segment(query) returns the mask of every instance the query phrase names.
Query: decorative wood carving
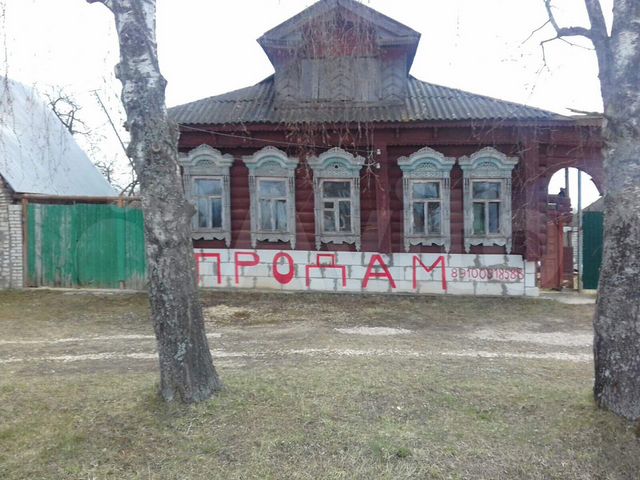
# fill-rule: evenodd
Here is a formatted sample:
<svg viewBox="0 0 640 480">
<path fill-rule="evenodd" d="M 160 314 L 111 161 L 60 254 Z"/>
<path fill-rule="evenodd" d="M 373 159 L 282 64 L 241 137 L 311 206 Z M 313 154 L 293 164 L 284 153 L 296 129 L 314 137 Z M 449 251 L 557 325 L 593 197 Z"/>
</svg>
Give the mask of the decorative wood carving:
<svg viewBox="0 0 640 480">
<path fill-rule="evenodd" d="M 354 155 L 340 148 L 333 148 L 318 156 L 309 158 L 308 163 L 313 170 L 314 182 L 316 249 L 320 249 L 322 243 L 349 244 L 354 244 L 359 252 L 361 248 L 360 194 L 360 171 L 365 161 L 364 157 Z M 323 226 L 323 208 L 322 185 L 323 181 L 329 179 L 344 179 L 350 181 L 351 231 L 343 233 L 339 232 L 325 232 Z"/>
<path fill-rule="evenodd" d="M 411 245 L 439 245 L 444 247 L 445 251 L 449 252 L 451 245 L 450 222 L 450 173 L 456 158 L 447 157 L 429 147 L 425 147 L 407 157 L 400 157 L 397 162 L 403 172 L 404 227 L 404 241 L 405 251 L 409 251 Z M 412 193 L 413 183 L 425 179 L 439 183 L 441 211 L 441 231 L 439 235 L 414 234 L 412 226 Z"/>
<path fill-rule="evenodd" d="M 275 242 L 280 241 L 290 243 L 292 249 L 295 249 L 296 239 L 295 194 L 295 170 L 298 164 L 298 158 L 288 157 L 286 153 L 272 146 L 266 146 L 252 155 L 243 157 L 243 161 L 249 170 L 250 209 L 251 227 L 251 242 L 254 249 L 259 241 Z M 262 178 L 278 179 L 285 181 L 287 202 L 287 231 L 281 231 L 265 230 L 261 228 L 259 214 L 258 180 Z"/>
<path fill-rule="evenodd" d="M 462 157 L 457 160 L 463 172 L 464 212 L 465 250 L 468 254 L 472 245 L 496 245 L 505 247 L 507 253 L 511 254 L 512 244 L 512 215 L 511 198 L 512 170 L 519 161 L 518 157 L 509 157 L 492 147 L 486 147 L 468 157 Z M 473 229 L 473 198 L 472 181 L 499 181 L 501 186 L 500 232 L 496 234 L 487 233 L 482 235 L 475 235 Z"/>
<path fill-rule="evenodd" d="M 208 145 L 204 144 L 184 154 L 180 155 L 179 162 L 183 169 L 183 183 L 187 199 L 193 202 L 193 186 L 195 178 L 207 178 L 218 179 L 222 180 L 223 190 L 222 228 L 214 229 L 205 229 L 198 227 L 196 215 L 192 220 L 192 239 L 224 240 L 227 247 L 230 247 L 231 236 L 230 193 L 229 170 L 234 161 L 233 155 L 223 154 L 218 150 Z"/>
</svg>

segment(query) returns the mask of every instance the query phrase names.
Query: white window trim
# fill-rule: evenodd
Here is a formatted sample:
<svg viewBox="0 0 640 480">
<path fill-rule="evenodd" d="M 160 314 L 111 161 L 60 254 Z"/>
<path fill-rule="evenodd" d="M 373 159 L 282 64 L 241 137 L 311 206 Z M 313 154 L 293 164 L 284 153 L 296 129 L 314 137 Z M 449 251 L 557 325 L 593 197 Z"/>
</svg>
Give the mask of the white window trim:
<svg viewBox="0 0 640 480">
<path fill-rule="evenodd" d="M 251 247 L 256 248 L 258 241 L 276 242 L 281 241 L 290 243 L 292 249 L 295 249 L 296 241 L 295 194 L 295 170 L 298 164 L 298 158 L 288 157 L 286 153 L 272 146 L 267 146 L 251 155 L 243 157 L 243 161 L 249 170 L 250 211 L 251 225 Z M 284 180 L 286 185 L 287 207 L 287 231 L 265 231 L 261 229 L 260 216 L 258 183 L 260 179 Z"/>
<path fill-rule="evenodd" d="M 509 157 L 492 147 L 486 147 L 468 157 L 459 158 L 458 163 L 463 171 L 464 185 L 464 226 L 465 236 L 464 241 L 466 253 L 470 251 L 471 246 L 478 245 L 490 245 L 505 246 L 507 255 L 511 253 L 512 247 L 512 170 L 519 161 L 518 157 Z M 473 196 L 472 183 L 477 181 L 496 182 L 501 183 L 500 233 L 475 235 L 473 231 Z"/>
<path fill-rule="evenodd" d="M 405 251 L 409 252 L 411 245 L 436 245 L 443 246 L 446 252 L 450 251 L 451 242 L 450 225 L 450 173 L 456 159 L 452 157 L 446 157 L 441 153 L 428 147 L 424 147 L 408 157 L 400 157 L 397 162 L 403 173 L 403 197 L 404 219 L 404 241 Z M 432 235 L 417 234 L 413 232 L 412 193 L 413 183 L 438 182 L 440 190 L 441 216 L 441 229 L 440 234 Z"/>
<path fill-rule="evenodd" d="M 308 158 L 308 164 L 313 169 L 314 185 L 315 217 L 315 227 L 316 249 L 320 250 L 322 243 L 347 244 L 354 244 L 357 251 L 361 251 L 360 176 L 360 171 L 365 161 L 364 157 L 354 155 L 340 148 L 335 147 L 323 153 L 317 157 Z M 323 208 L 322 185 L 324 180 L 335 180 L 350 181 L 351 185 L 350 197 L 351 205 L 351 232 L 325 232 L 323 222 Z"/>
<path fill-rule="evenodd" d="M 204 144 L 184 154 L 180 154 L 179 162 L 183 169 L 183 183 L 187 199 L 193 203 L 193 186 L 196 179 L 222 179 L 222 227 L 214 229 L 210 228 L 202 228 L 198 226 L 196 214 L 192 220 L 192 239 L 223 240 L 228 248 L 231 242 L 230 188 L 229 175 L 229 170 L 234 161 L 232 155 L 222 153 L 208 145 Z"/>
</svg>

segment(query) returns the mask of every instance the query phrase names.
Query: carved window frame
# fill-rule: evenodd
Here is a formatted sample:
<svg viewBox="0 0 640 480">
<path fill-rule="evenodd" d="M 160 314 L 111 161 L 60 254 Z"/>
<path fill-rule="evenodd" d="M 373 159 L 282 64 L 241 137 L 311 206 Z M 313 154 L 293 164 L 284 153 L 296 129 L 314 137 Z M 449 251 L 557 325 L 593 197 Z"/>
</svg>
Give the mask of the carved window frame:
<svg viewBox="0 0 640 480">
<path fill-rule="evenodd" d="M 190 202 L 194 203 L 194 184 L 197 179 L 219 179 L 222 184 L 222 228 L 202 228 L 197 225 L 197 211 L 192 220 L 192 239 L 223 240 L 228 248 L 231 242 L 230 186 L 229 177 L 229 170 L 234 161 L 233 155 L 223 154 L 218 150 L 208 145 L 204 144 L 184 154 L 180 154 L 179 163 L 183 169 L 183 183 L 186 197 Z"/>
<path fill-rule="evenodd" d="M 450 178 L 451 170 L 455 162 L 455 158 L 446 156 L 428 147 L 424 147 L 408 157 L 401 157 L 396 161 L 403 173 L 403 198 L 404 220 L 404 243 L 405 251 L 409 252 L 411 245 L 438 245 L 443 247 L 448 254 L 451 244 L 450 221 Z M 412 193 L 414 184 L 429 182 L 439 183 L 440 198 L 441 224 L 440 234 L 428 235 L 413 232 L 413 202 Z"/>
<path fill-rule="evenodd" d="M 505 247 L 508 255 L 512 251 L 512 171 L 519 161 L 518 157 L 509 157 L 492 147 L 486 147 L 471 155 L 459 158 L 458 162 L 463 172 L 464 186 L 464 236 L 465 252 L 469 252 L 472 245 L 496 245 Z M 501 207 L 499 216 L 500 226 L 498 233 L 474 234 L 473 227 L 474 222 L 473 205 L 473 182 L 492 182 L 500 184 L 501 192 Z"/>
<path fill-rule="evenodd" d="M 317 157 L 308 158 L 308 164 L 313 169 L 314 187 L 315 238 L 317 251 L 321 248 L 322 243 L 347 244 L 354 244 L 357 251 L 361 251 L 361 224 L 360 201 L 360 172 L 365 162 L 364 158 L 360 156 L 355 156 L 341 148 L 335 147 L 323 153 Z M 323 220 L 323 185 L 325 181 L 350 181 L 351 232 L 325 232 Z"/>
<path fill-rule="evenodd" d="M 251 225 L 251 244 L 255 249 L 258 241 L 277 242 L 289 242 L 292 249 L 295 249 L 296 241 L 295 180 L 295 173 L 298 163 L 298 158 L 288 157 L 286 153 L 272 146 L 267 146 L 249 156 L 243 156 L 243 161 L 249 170 L 250 213 Z M 287 213 L 287 231 L 261 230 L 258 184 L 261 179 L 281 180 L 285 182 L 287 203 L 286 209 Z"/>
</svg>

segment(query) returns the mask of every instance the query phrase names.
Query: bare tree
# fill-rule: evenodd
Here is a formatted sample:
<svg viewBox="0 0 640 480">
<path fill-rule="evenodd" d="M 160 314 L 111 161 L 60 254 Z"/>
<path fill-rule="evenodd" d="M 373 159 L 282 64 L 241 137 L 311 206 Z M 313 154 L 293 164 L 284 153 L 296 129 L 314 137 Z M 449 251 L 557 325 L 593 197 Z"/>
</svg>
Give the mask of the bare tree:
<svg viewBox="0 0 640 480">
<path fill-rule="evenodd" d="M 118 180 L 118 156 L 107 158 L 98 146 L 106 140 L 105 136 L 85 122 L 81 113 L 82 107 L 79 101 L 70 93 L 62 87 L 57 86 L 44 93 L 50 108 L 68 132 L 77 139 L 81 140 L 88 152 L 91 160 L 95 166 L 111 185 L 125 195 L 132 195 L 137 184 L 133 163 L 127 154 L 129 162 L 129 172 L 132 179 L 124 188 Z M 94 92 L 112 127 L 126 155 L 126 149 L 107 111 L 98 94 Z"/>
<path fill-rule="evenodd" d="M 614 0 L 612 29 L 609 34 L 599 0 L 584 0 L 591 27 L 560 27 L 556 20 L 551 0 L 544 0 L 550 22 L 559 38 L 578 36 L 586 37 L 592 42 L 597 56 L 604 109 L 603 133 L 605 144 L 603 149 L 605 178 L 605 242 L 596 313 L 594 319 L 595 399 L 599 406 L 632 420 L 640 418 L 640 3 L 636 0 Z"/>
<path fill-rule="evenodd" d="M 131 138 L 128 148 L 140 182 L 144 220 L 148 268 L 150 284 L 149 291 L 151 314 L 158 346 L 161 378 L 161 396 L 168 401 L 176 400 L 188 403 L 206 400 L 222 387 L 213 364 L 205 333 L 203 316 L 197 290 L 194 259 L 190 233 L 190 220 L 195 210 L 185 199 L 178 172 L 177 127 L 167 116 L 165 101 L 166 81 L 159 71 L 155 31 L 156 0 L 86 0 L 90 3 L 102 3 L 113 13 L 120 46 L 120 62 L 116 68 L 116 75 L 123 85 L 122 99 L 127 115 L 127 125 Z"/>
<path fill-rule="evenodd" d="M 56 87 L 49 92 L 45 93 L 49 105 L 54 113 L 71 135 L 82 135 L 86 136 L 90 134 L 90 128 L 78 115 L 81 109 L 80 105 L 73 96 L 66 92 L 60 87 Z"/>
</svg>

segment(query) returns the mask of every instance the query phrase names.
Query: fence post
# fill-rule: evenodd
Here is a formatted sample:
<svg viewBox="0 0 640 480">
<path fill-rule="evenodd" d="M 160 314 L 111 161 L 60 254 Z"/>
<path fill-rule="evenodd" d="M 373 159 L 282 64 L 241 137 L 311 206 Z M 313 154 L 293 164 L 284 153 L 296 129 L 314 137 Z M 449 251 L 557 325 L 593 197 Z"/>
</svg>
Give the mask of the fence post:
<svg viewBox="0 0 640 480">
<path fill-rule="evenodd" d="M 126 288 L 126 245 L 127 241 L 126 234 L 126 214 L 124 205 L 121 199 L 119 199 L 116 209 L 117 209 L 116 220 L 116 230 L 117 236 L 116 245 L 117 243 L 116 251 L 118 266 L 118 276 L 120 290 Z"/>
<path fill-rule="evenodd" d="M 22 258 L 23 266 L 23 287 L 30 287 L 29 280 L 29 232 L 28 198 L 22 198 L 21 202 L 22 206 L 22 248 L 23 260 Z"/>
</svg>

